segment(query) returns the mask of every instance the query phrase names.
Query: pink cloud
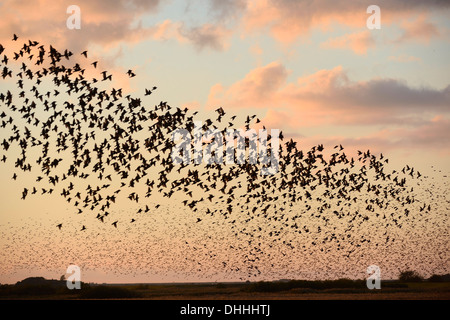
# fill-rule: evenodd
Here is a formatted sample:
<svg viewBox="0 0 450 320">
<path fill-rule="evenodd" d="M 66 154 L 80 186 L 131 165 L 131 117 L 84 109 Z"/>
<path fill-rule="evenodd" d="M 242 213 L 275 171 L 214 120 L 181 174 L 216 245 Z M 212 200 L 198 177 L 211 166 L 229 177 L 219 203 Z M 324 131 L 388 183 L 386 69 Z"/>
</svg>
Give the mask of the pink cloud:
<svg viewBox="0 0 450 320">
<path fill-rule="evenodd" d="M 355 53 L 359 55 L 367 54 L 367 50 L 375 45 L 375 41 L 372 36 L 372 33 L 368 30 L 360 32 L 356 33 L 348 34 L 335 38 L 329 39 L 321 44 L 322 48 L 333 49 L 351 49 Z"/>
<path fill-rule="evenodd" d="M 248 73 L 243 79 L 236 82 L 228 88 L 224 88 L 221 84 L 216 84 L 211 88 L 207 104 L 209 106 L 218 105 L 222 105 L 243 108 L 269 107 L 281 86 L 285 84 L 289 72 L 279 62 L 273 62 L 265 66 L 257 68 Z"/>
<path fill-rule="evenodd" d="M 302 149 L 307 150 L 319 144 L 323 144 L 325 148 L 324 155 L 328 156 L 335 151 L 333 146 L 342 145 L 345 149 L 345 153 L 351 157 L 357 157 L 357 150 L 370 150 L 374 154 L 384 153 L 384 155 L 391 155 L 395 152 L 399 152 L 404 155 L 419 152 L 445 157 L 450 156 L 450 141 L 448 137 L 450 134 L 450 119 L 440 116 L 436 118 L 428 121 L 423 121 L 422 124 L 414 127 L 393 127 L 377 129 L 370 133 L 362 133 L 354 132 L 353 135 L 346 135 L 335 132 L 330 134 L 303 134 L 301 128 L 298 130 L 283 130 L 284 136 L 288 139 L 292 138 L 298 145 Z"/>
<path fill-rule="evenodd" d="M 442 154 L 450 155 L 450 141 L 448 138 L 450 135 L 450 119 L 440 117 L 438 120 L 434 119 L 429 121 L 425 121 L 422 125 L 415 127 L 391 128 L 379 130 L 373 133 L 356 137 L 335 136 L 327 137 L 309 137 L 306 141 L 324 141 L 328 144 L 338 143 L 357 149 L 371 148 L 378 152 L 383 151 L 404 149 L 405 150 L 436 150 Z"/>
<path fill-rule="evenodd" d="M 441 113 L 450 113 L 450 86 L 441 90 L 429 88 L 416 88 L 408 86 L 406 82 L 397 79 L 381 78 L 364 81 L 353 81 L 349 79 L 346 72 L 339 66 L 329 70 L 320 70 L 313 74 L 298 78 L 296 83 L 287 83 L 287 76 L 289 72 L 281 63 L 273 62 L 265 66 L 256 68 L 248 73 L 244 78 L 227 87 L 217 84 L 211 88 L 207 105 L 211 107 L 223 106 L 230 108 L 256 108 L 289 112 L 297 125 L 312 126 L 319 124 L 331 124 L 336 123 L 349 125 L 400 124 L 406 121 L 410 123 L 418 123 L 423 115 L 430 112 Z"/>
<path fill-rule="evenodd" d="M 186 27 L 182 22 L 174 21 L 167 19 L 151 26 L 143 26 L 142 21 L 143 16 L 156 13 L 160 6 L 160 0 L 151 0 L 147 1 L 137 0 L 112 0 L 107 2 L 82 0 L 77 1 L 76 5 L 80 7 L 81 15 L 81 30 L 69 30 L 66 26 L 66 21 L 70 15 L 66 12 L 67 8 L 71 3 L 64 1 L 16 1 L 6 0 L 2 5 L 2 10 L 0 14 L 0 42 L 5 44 L 11 40 L 13 34 L 17 34 L 21 42 L 30 39 L 45 43 L 50 43 L 57 48 L 80 52 L 88 49 L 91 44 L 109 50 L 121 43 L 134 44 L 151 39 L 161 41 L 174 39 L 182 43 L 188 43 L 199 49 L 207 47 L 217 50 L 221 50 L 227 47 L 227 42 L 231 33 L 227 28 L 210 24 L 206 24 L 190 28 Z"/>
<path fill-rule="evenodd" d="M 355 16 L 355 10 L 344 10 L 340 9 L 336 10 L 336 6 L 330 3 L 327 5 L 326 1 L 301 2 L 289 1 L 256 0 L 248 2 L 247 10 L 244 16 L 243 21 L 245 28 L 248 32 L 253 32 L 268 29 L 274 38 L 282 42 L 287 43 L 292 42 L 300 36 L 307 34 L 312 26 L 327 27 L 332 21 L 337 21 L 359 27 L 363 26 L 365 22 L 363 15 Z M 340 3 L 338 7 L 343 6 Z"/>
<path fill-rule="evenodd" d="M 268 128 L 281 128 L 287 135 L 300 136 L 308 142 L 328 141 L 332 143 L 339 141 L 348 144 L 362 147 L 371 144 L 382 147 L 393 148 L 404 146 L 413 147 L 419 145 L 438 148 L 448 145 L 449 123 L 450 107 L 450 85 L 443 89 L 409 87 L 406 82 L 397 79 L 379 78 L 363 81 L 352 81 L 343 68 L 339 66 L 329 70 L 320 70 L 313 74 L 298 78 L 296 82 L 287 82 L 289 72 L 280 62 L 273 62 L 267 65 L 253 69 L 244 77 L 229 86 L 217 84 L 211 88 L 207 106 L 211 108 L 221 106 L 225 108 L 239 110 L 243 108 L 258 109 L 262 123 Z M 334 133 L 335 127 L 355 127 L 352 136 L 338 136 Z M 307 132 L 323 131 L 322 136 L 308 135 Z M 356 129 L 362 127 L 366 130 Z M 367 131 L 373 132 L 367 135 Z"/>
<path fill-rule="evenodd" d="M 417 40 L 423 42 L 427 43 L 434 37 L 440 36 L 441 34 L 437 27 L 431 22 L 427 21 L 427 17 L 425 14 L 421 14 L 416 18 L 412 20 L 407 20 L 402 22 L 401 26 L 403 30 L 402 35 L 394 43 L 400 43 Z"/>
<path fill-rule="evenodd" d="M 69 30 L 66 26 L 66 20 L 71 15 L 66 13 L 67 7 L 73 3 L 62 1 L 28 1 L 7 1 L 3 3 L 0 24 L 0 40 L 8 39 L 14 33 L 18 34 L 22 39 L 32 39 L 49 43 L 74 50 L 85 49 L 89 43 L 107 44 L 122 41 L 136 41 L 153 30 L 134 25 L 143 14 L 155 12 L 159 5 L 159 0 L 142 1 L 136 0 L 125 1 L 119 0 L 108 1 L 107 6 L 105 2 L 81 0 L 77 2 L 81 12 L 81 30 Z M 3 8 L 7 8 L 6 13 Z"/>
<path fill-rule="evenodd" d="M 274 38 L 283 43 L 291 43 L 300 37 L 308 34 L 312 28 L 327 29 L 334 23 L 360 29 L 366 27 L 366 21 L 369 16 L 366 12 L 367 7 L 374 3 L 370 1 L 334 1 L 330 0 L 312 1 L 268 0 L 248 1 L 242 20 L 246 33 L 259 32 L 269 32 Z M 406 6 L 403 0 L 381 0 L 376 3 L 382 10 L 382 24 L 386 25 L 397 23 L 399 19 L 408 18 L 417 14 L 427 13 L 434 9 L 445 10 L 450 9 L 450 3 L 443 1 L 434 1 L 428 3 L 424 1 L 410 1 Z M 431 23 L 424 21 L 417 21 L 421 24 L 411 25 L 404 23 L 405 37 L 428 37 L 437 31 Z M 354 50 L 364 53 L 362 43 L 370 39 L 340 39 L 340 41 L 352 41 L 355 45 Z"/>
</svg>

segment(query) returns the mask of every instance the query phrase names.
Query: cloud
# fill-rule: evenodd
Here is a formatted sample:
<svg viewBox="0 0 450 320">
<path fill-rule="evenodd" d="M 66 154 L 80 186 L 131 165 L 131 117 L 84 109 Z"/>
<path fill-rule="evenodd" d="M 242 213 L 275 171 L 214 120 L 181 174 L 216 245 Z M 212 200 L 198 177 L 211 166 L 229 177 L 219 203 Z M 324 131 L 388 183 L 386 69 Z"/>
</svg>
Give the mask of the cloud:
<svg viewBox="0 0 450 320">
<path fill-rule="evenodd" d="M 214 13 L 215 17 L 221 20 L 226 20 L 231 18 L 235 18 L 239 15 L 245 10 L 247 5 L 245 0 L 210 0 L 209 3 L 210 7 L 210 11 Z"/>
<path fill-rule="evenodd" d="M 172 21 L 168 19 L 167 19 L 161 23 L 158 24 L 151 28 L 150 29 L 148 33 L 150 34 L 153 39 L 158 40 L 163 40 L 176 39 L 179 41 L 183 41 L 183 37 L 181 35 L 179 30 L 180 30 L 181 25 Z"/>
<path fill-rule="evenodd" d="M 319 1 L 265 0 L 248 1 L 243 20 L 244 29 L 248 32 L 264 33 L 268 31 L 274 38 L 283 43 L 291 43 L 300 37 L 308 34 L 312 28 L 329 28 L 333 23 L 358 28 L 365 28 L 368 15 L 365 9 L 374 2 L 368 0 L 354 1 L 343 1 L 323 0 Z M 382 25 L 397 22 L 399 18 L 406 18 L 412 15 L 428 12 L 434 9 L 441 10 L 446 10 L 450 8 L 450 2 L 444 0 L 440 1 L 427 1 L 415 0 L 406 2 L 402 0 L 380 0 L 376 3 L 381 9 Z M 405 37 L 414 36 L 422 36 L 418 29 L 407 32 Z M 422 32 L 426 35 L 433 32 L 432 25 L 424 25 L 428 29 Z"/>
<path fill-rule="evenodd" d="M 368 48 L 374 47 L 375 41 L 372 36 L 372 32 L 366 30 L 361 32 L 356 33 L 348 34 L 335 38 L 329 39 L 321 44 L 321 47 L 329 49 L 351 49 L 355 54 L 362 55 L 367 53 Z"/>
<path fill-rule="evenodd" d="M 365 81 L 353 81 L 341 66 L 330 69 L 320 70 L 312 74 L 300 77 L 294 82 L 288 82 L 289 71 L 279 62 L 273 62 L 267 65 L 253 69 L 241 79 L 228 86 L 218 83 L 211 88 L 207 105 L 210 109 L 221 105 L 226 109 L 239 110 L 243 108 L 260 109 L 256 111 L 265 127 L 282 129 L 286 137 L 292 137 L 307 147 L 320 143 L 330 146 L 340 143 L 355 150 L 368 148 L 378 152 L 390 150 L 432 150 L 442 154 L 449 151 L 450 143 L 450 85 L 441 89 L 422 87 L 411 87 L 404 79 L 376 78 Z"/>
<path fill-rule="evenodd" d="M 350 157 L 357 157 L 357 150 L 366 150 L 370 149 L 373 154 L 383 153 L 391 157 L 396 151 L 402 155 L 411 155 L 415 153 L 417 155 L 425 153 L 431 155 L 441 157 L 448 157 L 450 154 L 450 141 L 448 137 L 450 134 L 450 118 L 439 115 L 431 119 L 421 121 L 417 125 L 413 126 L 408 125 L 403 127 L 393 126 L 387 126 L 375 127 L 369 132 L 358 130 L 347 131 L 338 126 L 331 129 L 326 126 L 319 126 L 311 130 L 298 126 L 282 129 L 284 136 L 288 139 L 292 139 L 297 142 L 299 147 L 305 150 L 322 143 L 325 148 L 324 153 L 326 157 L 330 155 L 334 152 L 334 146 L 341 144 L 345 149 L 345 153 Z M 261 119 L 267 129 L 276 128 L 285 128 L 281 125 L 292 122 L 292 115 L 269 111 L 265 118 Z M 273 116 L 279 117 L 274 120 Z"/>
<path fill-rule="evenodd" d="M 433 148 L 440 149 L 448 153 L 450 152 L 450 139 L 447 138 L 450 136 L 450 119 L 446 118 L 442 115 L 438 115 L 429 121 L 420 126 L 408 130 L 407 128 L 402 128 L 392 132 L 392 136 L 401 138 L 394 143 L 394 147 L 402 146 L 406 148 L 417 148 L 417 147 L 425 149 Z"/>
<path fill-rule="evenodd" d="M 402 23 L 403 33 L 399 38 L 394 41 L 396 43 L 402 43 L 414 40 L 418 40 L 427 43 L 434 37 L 440 36 L 440 33 L 438 29 L 433 23 L 426 21 L 426 16 L 421 14 L 418 18 L 412 21 L 405 21 Z"/>
<path fill-rule="evenodd" d="M 123 0 L 97 1 L 79 0 L 76 4 L 81 8 L 81 30 L 67 30 L 65 21 L 69 16 L 66 12 L 67 7 L 74 3 L 67 1 L 22 1 L 4 0 L 0 14 L 0 41 L 10 40 L 12 34 L 16 33 L 22 38 L 28 38 L 53 44 L 58 47 L 79 51 L 87 49 L 91 45 L 98 45 L 108 49 L 116 46 L 121 43 L 135 43 L 151 39 L 161 41 L 172 39 L 192 45 L 198 49 L 226 50 L 230 44 L 230 37 L 239 31 L 243 37 L 253 33 L 270 34 L 281 43 L 291 43 L 301 36 L 306 35 L 314 28 L 328 28 L 335 22 L 355 28 L 365 28 L 367 16 L 366 9 L 371 1 L 344 1 L 340 2 L 328 0 L 313 1 L 271 0 L 212 0 L 207 2 L 206 16 L 200 18 L 208 20 L 192 25 L 187 18 L 176 22 L 166 16 L 164 21 L 159 21 L 152 26 L 143 26 L 142 20 L 147 16 L 158 13 L 163 2 L 159 0 Z M 382 9 L 382 23 L 398 22 L 401 17 L 409 18 L 413 15 L 421 15 L 416 20 L 403 22 L 401 27 L 404 32 L 396 41 L 400 43 L 417 39 L 424 41 L 438 35 L 444 34 L 433 23 L 426 20 L 427 13 L 434 9 L 446 10 L 450 7 L 449 1 L 408 1 L 407 5 L 401 0 L 380 0 L 378 4 Z M 356 54 L 363 54 L 374 45 L 373 39 L 367 31 L 346 35 L 326 41 L 323 45 L 329 48 L 342 48 L 348 45 Z M 199 2 L 190 2 L 197 7 Z"/>
<path fill-rule="evenodd" d="M 438 116 L 430 120 L 425 121 L 420 125 L 413 127 L 390 128 L 380 129 L 368 134 L 363 134 L 351 136 L 337 135 L 312 135 L 308 136 L 302 135 L 293 135 L 295 140 L 297 140 L 301 145 L 309 147 L 319 144 L 323 144 L 329 147 L 337 144 L 341 144 L 352 153 L 358 150 L 364 150 L 369 149 L 373 152 L 399 151 L 403 150 L 408 152 L 420 150 L 435 151 L 439 154 L 447 156 L 450 154 L 450 141 L 448 137 L 450 134 L 450 119 Z"/>
<path fill-rule="evenodd" d="M 19 1 L 5 0 L 0 15 L 0 37 L 2 41 L 9 39 L 14 32 L 24 39 L 31 39 L 51 43 L 58 47 L 74 50 L 84 50 L 91 44 L 112 45 L 118 42 L 136 42 L 152 34 L 152 28 L 143 28 L 139 23 L 141 17 L 145 14 L 155 13 L 158 9 L 160 4 L 159 0 L 144 1 L 140 0 L 127 0 L 97 1 L 79 0 L 76 4 L 80 7 L 81 15 L 81 30 L 69 30 L 66 26 L 66 21 L 70 15 L 66 11 L 71 2 L 65 1 Z"/>
<path fill-rule="evenodd" d="M 205 48 L 208 48 L 216 50 L 224 50 L 227 46 L 227 40 L 231 33 L 231 32 L 223 27 L 210 24 L 206 24 L 196 27 L 191 28 L 181 27 L 180 32 L 181 36 L 188 40 L 191 43 L 198 49 L 201 50 Z"/>
<path fill-rule="evenodd" d="M 341 66 L 328 70 L 320 70 L 313 74 L 298 78 L 296 82 L 286 82 L 289 72 L 280 62 L 273 62 L 265 66 L 257 68 L 251 71 L 242 79 L 227 87 L 217 84 L 211 88 L 207 103 L 209 107 L 223 106 L 229 108 L 257 108 L 270 111 L 272 116 L 281 118 L 280 122 L 293 127 L 337 124 L 342 125 L 402 125 L 406 124 L 417 125 L 426 114 L 450 114 L 450 85 L 443 89 L 438 89 L 422 87 L 411 87 L 402 79 L 378 78 L 362 81 L 352 81 Z"/>
<path fill-rule="evenodd" d="M 191 110 L 199 110 L 201 109 L 201 105 L 199 101 L 193 100 L 195 101 L 191 101 L 187 102 L 181 104 L 180 108 L 183 109 L 187 108 Z"/>
<path fill-rule="evenodd" d="M 245 77 L 232 85 L 228 88 L 224 88 L 221 84 L 217 84 L 211 88 L 207 104 L 210 106 L 222 105 L 239 108 L 261 108 L 269 107 L 273 98 L 277 96 L 277 92 L 286 81 L 289 72 L 278 62 L 273 62 L 265 66 L 257 68 L 248 73 Z"/>
<path fill-rule="evenodd" d="M 143 27 L 142 20 L 144 15 L 157 13 L 160 6 L 160 0 L 129 0 L 93 1 L 81 0 L 77 2 L 81 12 L 81 30 L 69 30 L 66 26 L 66 20 L 71 15 L 66 13 L 66 9 L 72 3 L 61 1 L 56 2 L 48 1 L 38 1 L 22 2 L 9 0 L 4 3 L 0 15 L 0 40 L 4 42 L 9 41 L 14 33 L 18 34 L 20 38 L 44 41 L 60 48 L 66 48 L 76 51 L 82 51 L 92 44 L 101 46 L 107 49 L 116 46 L 120 43 L 136 43 L 151 39 L 162 41 L 170 39 L 174 39 L 182 43 L 190 43 L 199 49 L 210 48 L 217 50 L 223 50 L 227 45 L 227 40 L 230 32 L 223 27 L 210 24 L 204 24 L 196 27 L 188 28 L 184 23 L 167 19 L 152 26 Z M 229 11 L 224 4 L 214 4 L 216 10 L 222 10 L 224 14 Z"/>
</svg>

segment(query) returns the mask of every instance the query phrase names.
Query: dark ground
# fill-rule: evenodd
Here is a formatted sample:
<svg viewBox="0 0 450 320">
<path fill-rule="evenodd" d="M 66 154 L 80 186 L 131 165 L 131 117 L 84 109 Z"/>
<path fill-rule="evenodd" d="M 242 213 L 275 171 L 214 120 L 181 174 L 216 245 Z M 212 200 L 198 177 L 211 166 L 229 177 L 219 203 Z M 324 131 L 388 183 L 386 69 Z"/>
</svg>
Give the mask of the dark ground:
<svg viewBox="0 0 450 320">
<path fill-rule="evenodd" d="M 398 281 L 382 282 L 380 290 L 369 290 L 366 286 L 365 281 L 339 280 L 331 281 L 302 281 L 238 283 L 157 284 L 122 284 L 118 285 L 112 284 L 107 285 L 83 284 L 80 290 L 67 290 L 65 281 L 48 280 L 41 278 L 32 278 L 31 280 L 27 279 L 14 285 L 0 285 L 0 299 L 58 299 L 136 299 L 159 300 L 450 300 L 450 282 L 402 282 Z"/>
</svg>

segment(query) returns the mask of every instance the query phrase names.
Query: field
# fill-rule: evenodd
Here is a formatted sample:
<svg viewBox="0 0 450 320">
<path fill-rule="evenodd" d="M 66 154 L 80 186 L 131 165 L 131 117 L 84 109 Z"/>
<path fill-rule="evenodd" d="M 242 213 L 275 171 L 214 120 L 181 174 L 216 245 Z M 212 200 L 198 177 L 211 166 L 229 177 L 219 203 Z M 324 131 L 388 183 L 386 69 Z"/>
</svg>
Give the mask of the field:
<svg viewBox="0 0 450 320">
<path fill-rule="evenodd" d="M 437 283 L 427 282 L 410 283 L 390 282 L 382 283 L 381 290 L 370 290 L 366 288 L 365 281 L 338 280 L 336 281 L 302 281 L 251 283 L 205 283 L 179 284 L 115 284 L 103 285 L 83 284 L 81 290 L 69 290 L 62 286 L 52 289 L 46 285 L 24 287 L 20 289 L 12 285 L 0 287 L 0 299 L 128 299 L 161 300 L 450 300 L 450 282 Z"/>
<path fill-rule="evenodd" d="M 401 299 L 414 300 L 419 299 L 446 300 L 450 300 L 450 283 L 409 283 L 407 288 L 388 288 L 377 290 L 346 288 L 319 289 L 299 288 L 276 292 L 258 292 L 246 290 L 247 285 L 243 284 L 213 284 L 201 285 L 197 284 L 187 285 L 168 285 L 126 286 L 128 290 L 136 291 L 140 293 L 142 299 L 158 299 L 207 300 L 330 300 L 366 300 L 379 299 L 384 300 Z"/>
</svg>

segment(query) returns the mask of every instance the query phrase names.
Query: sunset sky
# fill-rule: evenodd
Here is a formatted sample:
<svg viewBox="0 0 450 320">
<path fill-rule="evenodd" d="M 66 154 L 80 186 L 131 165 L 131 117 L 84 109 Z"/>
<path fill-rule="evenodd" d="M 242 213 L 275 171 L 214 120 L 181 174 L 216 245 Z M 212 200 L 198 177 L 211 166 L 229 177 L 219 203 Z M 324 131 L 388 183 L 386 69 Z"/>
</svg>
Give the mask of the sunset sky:
<svg viewBox="0 0 450 320">
<path fill-rule="evenodd" d="M 368 1 L 243 1 L 159 1 L 78 1 L 81 10 L 81 30 L 69 30 L 66 26 L 68 2 L 26 1 L 1 1 L 1 41 L 9 41 L 13 33 L 79 52 L 88 49 L 90 60 L 100 60 L 100 67 L 124 74 L 130 68 L 139 76 L 129 80 L 124 75 L 115 79 L 126 84 L 131 92 L 142 93 L 145 87 L 158 85 L 156 99 L 167 101 L 172 105 L 208 110 L 220 106 L 237 111 L 243 109 L 255 112 L 272 128 L 279 128 L 307 144 L 311 142 L 342 142 L 348 147 L 369 146 L 386 151 L 399 152 L 406 157 L 423 155 L 424 150 L 441 158 L 449 157 L 449 67 L 448 59 L 450 32 L 448 1 L 378 1 L 381 10 L 381 30 L 369 30 L 366 25 Z"/>
<path fill-rule="evenodd" d="M 329 148 L 341 143 L 351 155 L 360 149 L 386 154 L 394 165 L 411 164 L 430 176 L 439 169 L 443 173 L 434 180 L 436 190 L 448 191 L 448 178 L 441 178 L 450 171 L 450 2 L 446 0 L 423 1 L 419 0 L 336 1 L 326 0 L 195 0 L 29 1 L 0 0 L 0 43 L 8 48 L 14 33 L 23 41 L 31 39 L 62 50 L 66 48 L 74 52 L 74 61 L 82 61 L 81 51 L 88 50 L 88 62 L 99 61 L 97 71 L 108 70 L 113 74 L 113 85 L 137 96 L 144 96 L 144 88 L 159 87 L 147 101 L 151 106 L 165 100 L 171 105 L 197 110 L 207 118 L 219 107 L 237 115 L 256 114 L 267 128 L 281 129 L 285 136 L 293 138 L 306 149 L 321 142 Z M 59 217 L 80 222 L 70 206 L 56 196 L 20 201 L 22 186 L 11 180 L 12 163 L 0 166 L 1 185 L 0 190 L 0 245 L 4 260 L 0 264 L 0 283 L 17 281 L 25 277 L 28 269 L 39 275 L 49 264 L 55 268 L 45 273 L 49 278 L 70 263 L 66 260 L 35 267 L 37 258 L 19 263 L 33 252 L 33 241 L 39 250 L 53 245 L 56 238 L 63 247 L 69 247 L 71 242 L 60 235 L 52 236 L 50 230 Z M 172 238 L 158 241 L 150 239 L 149 249 L 168 241 L 167 246 L 175 247 L 186 238 L 175 239 L 177 217 L 156 217 L 148 225 L 174 225 L 170 231 L 160 229 L 158 234 L 175 234 Z M 89 266 L 93 270 L 88 279 L 92 281 L 138 282 L 132 277 L 94 271 L 101 264 L 109 266 L 105 270 L 114 270 L 114 265 L 97 261 Z M 66 27 L 67 7 L 74 4 L 81 8 L 81 30 L 70 30 Z M 368 30 L 366 8 L 373 3 L 381 8 L 381 29 Z M 163 281 L 184 280 L 172 276 L 183 266 L 159 252 L 158 256 L 167 264 L 170 273 Z M 138 241 L 148 228 L 141 226 L 132 241 L 134 250 L 142 250 Z M 119 250 L 120 244 L 105 249 L 137 262 L 140 257 L 131 257 Z M 84 246 L 95 238 L 99 245 L 103 242 L 90 233 L 88 238 L 78 239 Z M 194 228 L 187 232 L 187 238 L 209 230 L 198 230 Z M 448 234 L 437 241 L 448 249 Z M 137 76 L 130 79 L 125 73 L 131 68 Z M 440 221 L 448 222 L 448 201 L 444 217 Z M 78 263 L 87 263 L 90 258 L 83 256 Z M 79 255 L 79 246 L 69 258 Z M 140 272 L 138 281 L 147 280 Z M 9 134 L 2 131 L 0 135 L 2 139 Z M 115 241 L 121 237 L 117 234 L 111 236 Z M 448 262 L 439 270 L 448 270 Z M 429 234 L 446 227 L 441 225 Z M 90 77 L 95 72 L 91 69 L 87 73 Z M 124 204 L 119 210 L 128 211 Z"/>
</svg>

